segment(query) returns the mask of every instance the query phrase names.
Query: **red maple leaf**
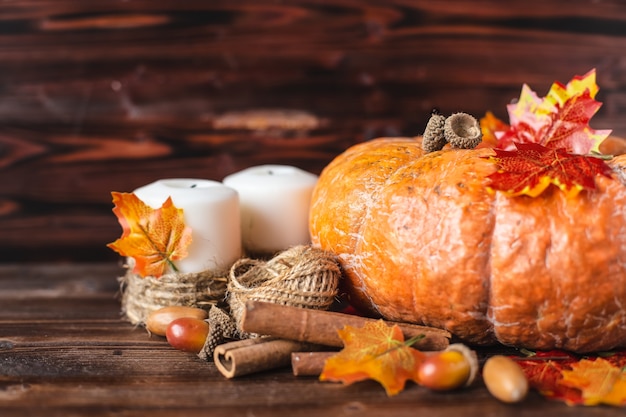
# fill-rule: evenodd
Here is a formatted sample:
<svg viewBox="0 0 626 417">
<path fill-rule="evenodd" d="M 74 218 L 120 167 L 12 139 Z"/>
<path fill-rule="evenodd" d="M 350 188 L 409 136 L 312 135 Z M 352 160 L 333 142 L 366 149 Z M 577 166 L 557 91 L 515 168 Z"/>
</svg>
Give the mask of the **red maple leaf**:
<svg viewBox="0 0 626 417">
<path fill-rule="evenodd" d="M 566 352 L 560 351 L 550 351 L 546 352 L 538 352 L 533 356 L 526 359 L 516 360 L 523 370 L 531 387 L 536 390 L 545 397 L 566 402 L 569 404 L 577 404 L 582 403 L 582 399 L 580 391 L 574 388 L 567 386 L 561 384 L 563 370 L 567 370 L 571 369 L 571 364 L 577 361 L 578 358 Z"/>
<path fill-rule="evenodd" d="M 536 197 L 552 184 L 564 191 L 570 198 L 576 195 L 583 189 L 592 190 L 596 188 L 595 176 L 600 175 L 611 178 L 612 169 L 601 159 L 591 156 L 580 155 L 567 152 L 564 148 L 552 149 L 536 143 L 516 143 L 516 149 L 511 151 L 494 148 L 495 156 L 488 157 L 498 164 L 498 170 L 489 176 L 490 182 L 489 189 L 501 191 L 511 196 L 524 195 Z"/>
</svg>

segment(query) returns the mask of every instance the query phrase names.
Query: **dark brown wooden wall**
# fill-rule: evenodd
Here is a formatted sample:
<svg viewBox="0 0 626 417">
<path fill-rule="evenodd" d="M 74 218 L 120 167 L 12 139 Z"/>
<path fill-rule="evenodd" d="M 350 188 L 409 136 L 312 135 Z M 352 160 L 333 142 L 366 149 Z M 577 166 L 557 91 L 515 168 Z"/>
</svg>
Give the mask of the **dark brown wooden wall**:
<svg viewBox="0 0 626 417">
<path fill-rule="evenodd" d="M 612 129 L 616 135 L 626 136 L 626 3 L 619 0 L 548 0 L 544 1 L 458 0 L 377 1 L 145 0 L 10 0 L 0 2 L 0 262 L 27 261 L 101 261 L 119 258 L 104 245 L 119 237 L 121 230 L 112 212 L 110 191 L 128 191 L 162 177 L 194 177 L 220 180 L 226 175 L 252 165 L 274 163 L 295 165 L 316 173 L 349 145 L 383 135 L 417 135 L 422 131 L 433 106 L 445 113 L 462 110 L 479 116 L 490 110 L 507 119 L 505 107 L 526 82 L 542 96 L 554 80 L 567 81 L 596 67 L 601 90 L 597 98 L 604 104 L 591 126 Z"/>
</svg>

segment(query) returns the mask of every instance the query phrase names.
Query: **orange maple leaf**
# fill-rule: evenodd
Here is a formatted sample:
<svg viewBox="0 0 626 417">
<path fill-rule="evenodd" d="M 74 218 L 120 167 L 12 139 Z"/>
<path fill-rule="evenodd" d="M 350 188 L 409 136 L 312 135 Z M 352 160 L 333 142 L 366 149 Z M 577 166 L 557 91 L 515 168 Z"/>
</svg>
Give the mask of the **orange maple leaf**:
<svg viewBox="0 0 626 417">
<path fill-rule="evenodd" d="M 484 148 L 484 146 L 495 147 L 498 142 L 497 136 L 499 132 L 503 132 L 509 129 L 509 125 L 504 122 L 498 118 L 491 112 L 487 111 L 484 117 L 480 118 L 480 124 L 482 135 L 482 144 Z"/>
<path fill-rule="evenodd" d="M 539 98 L 535 92 L 527 85 L 523 85 L 519 99 L 514 103 L 507 106 L 511 126 L 497 120 L 488 120 L 488 126 L 494 127 L 500 130 L 490 133 L 498 139 L 495 147 L 510 150 L 518 143 L 537 143 L 553 149 L 563 148 L 572 153 L 578 154 L 599 153 L 599 144 L 610 134 L 612 130 L 593 130 L 589 125 L 589 121 L 602 105 L 594 99 L 599 89 L 596 83 L 596 74 L 594 69 L 583 76 L 576 76 L 566 86 L 559 82 L 554 82 L 545 98 Z"/>
<path fill-rule="evenodd" d="M 327 359 L 320 377 L 322 381 L 333 381 L 348 384 L 368 379 L 373 379 L 379 382 L 385 388 L 387 395 L 392 396 L 403 390 L 408 379 L 418 383 L 418 367 L 426 356 L 421 352 L 409 346 L 420 337 L 405 341 L 401 330 L 397 325 L 389 326 L 381 320 L 374 322 L 368 323 L 362 328 L 355 328 L 348 326 L 338 332 L 344 343 L 344 349 L 337 354 Z"/>
<path fill-rule="evenodd" d="M 583 189 L 592 190 L 596 188 L 595 177 L 601 175 L 611 178 L 612 169 L 602 160 L 595 157 L 569 153 L 562 149 L 551 149 L 536 143 L 517 143 L 514 152 L 495 148 L 495 156 L 486 157 L 497 163 L 499 167 L 497 171 L 488 177 L 491 181 L 489 185 L 489 189 L 502 191 L 511 196 L 524 195 L 535 197 L 542 193 L 552 183 L 565 192 L 568 197 L 574 197 Z"/>
<path fill-rule="evenodd" d="M 187 248 L 192 241 L 191 228 L 184 225 L 183 210 L 174 206 L 171 197 L 167 199 L 159 209 L 153 209 L 144 203 L 133 193 L 123 193 L 113 192 L 114 211 L 123 230 L 121 238 L 106 246 L 125 256 L 132 257 L 135 261 L 133 272 L 143 277 L 148 276 L 161 277 L 168 267 L 174 271 L 178 271 L 173 261 L 182 259 L 187 256 Z"/>
<path fill-rule="evenodd" d="M 567 386 L 580 389 L 582 393 L 583 405 L 592 405 L 605 404 L 617 406 L 622 406 L 626 405 L 626 370 L 615 366 L 605 359 L 599 357 L 594 360 L 590 360 L 584 359 L 571 365 L 572 370 L 566 370 L 562 371 L 563 377 L 560 384 Z"/>
</svg>

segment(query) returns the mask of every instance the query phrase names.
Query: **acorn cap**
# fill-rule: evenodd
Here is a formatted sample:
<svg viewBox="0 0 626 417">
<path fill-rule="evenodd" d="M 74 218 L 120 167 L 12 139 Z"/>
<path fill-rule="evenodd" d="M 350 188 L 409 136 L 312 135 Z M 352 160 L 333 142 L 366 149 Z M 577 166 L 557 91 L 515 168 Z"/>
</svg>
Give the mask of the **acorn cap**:
<svg viewBox="0 0 626 417">
<path fill-rule="evenodd" d="M 423 135 L 422 146 L 423 150 L 427 153 L 433 152 L 442 149 L 445 145 L 447 143 L 444 132 L 444 127 L 446 118 L 443 115 L 433 112 L 428 122 Z"/>
<path fill-rule="evenodd" d="M 470 373 L 468 379 L 465 384 L 466 387 L 471 385 L 474 381 L 478 373 L 479 365 L 477 356 L 476 352 L 465 345 L 461 343 L 450 344 L 445 350 L 448 351 L 456 351 L 461 353 L 464 357 L 468 363 L 470 367 Z"/>
<path fill-rule="evenodd" d="M 444 134 L 446 139 L 452 147 L 464 149 L 474 149 L 482 140 L 482 134 L 479 122 L 472 116 L 466 113 L 459 112 L 453 114 L 446 119 L 444 125 Z"/>
</svg>

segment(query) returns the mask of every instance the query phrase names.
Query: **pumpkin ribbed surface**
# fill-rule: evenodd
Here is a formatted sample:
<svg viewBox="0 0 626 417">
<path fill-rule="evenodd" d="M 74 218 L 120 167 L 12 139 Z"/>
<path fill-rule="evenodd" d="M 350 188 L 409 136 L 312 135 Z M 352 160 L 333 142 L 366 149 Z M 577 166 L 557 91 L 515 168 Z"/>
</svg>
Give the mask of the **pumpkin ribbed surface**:
<svg viewBox="0 0 626 417">
<path fill-rule="evenodd" d="M 532 349 L 564 349 L 581 352 L 605 350 L 626 344 L 626 188 L 621 170 L 626 164 L 626 156 L 615 157 L 610 164 L 616 168 L 615 179 L 596 177 L 597 190 L 583 192 L 571 199 L 553 186 L 538 197 L 510 197 L 498 192 L 489 192 L 487 176 L 496 170 L 496 165 L 484 157 L 493 153 L 492 149 L 456 150 L 446 149 L 425 155 L 419 138 L 382 138 L 356 145 L 337 157 L 322 172 L 312 197 L 310 228 L 313 243 L 338 255 L 345 271 L 345 287 L 351 301 L 356 307 L 391 320 L 414 322 L 447 329 L 466 342 L 474 344 L 502 343 Z"/>
</svg>

